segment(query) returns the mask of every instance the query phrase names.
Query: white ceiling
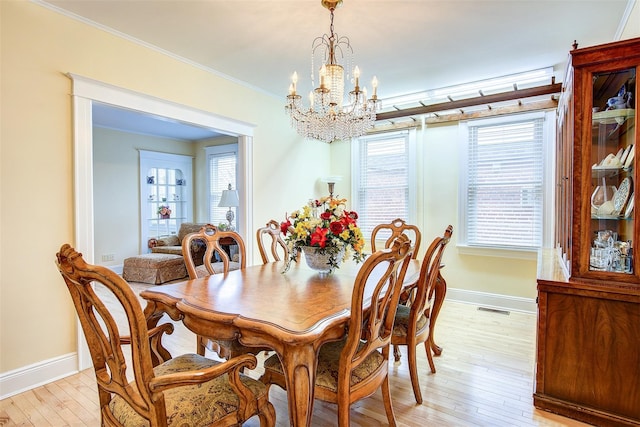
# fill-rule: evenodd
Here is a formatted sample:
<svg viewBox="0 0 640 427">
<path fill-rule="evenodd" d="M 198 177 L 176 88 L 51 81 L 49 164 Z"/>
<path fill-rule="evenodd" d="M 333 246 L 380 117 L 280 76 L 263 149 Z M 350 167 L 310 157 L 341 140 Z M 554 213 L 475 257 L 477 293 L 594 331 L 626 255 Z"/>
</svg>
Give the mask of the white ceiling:
<svg viewBox="0 0 640 427">
<path fill-rule="evenodd" d="M 568 52 L 574 40 L 582 47 L 609 42 L 617 39 L 635 0 L 416 0 L 412 1 L 372 0 L 346 0 L 335 12 L 334 30 L 339 36 L 348 36 L 355 53 L 354 62 L 362 69 L 361 81 L 368 85 L 372 76 L 376 75 L 379 81 L 378 94 L 382 99 L 540 68 L 554 67 L 560 81 Z M 35 0 L 68 12 L 85 21 L 170 53 L 284 100 L 293 70 L 300 74 L 299 92 L 308 93 L 312 42 L 315 38 L 329 32 L 329 12 L 316 0 L 47 0 Z"/>
</svg>

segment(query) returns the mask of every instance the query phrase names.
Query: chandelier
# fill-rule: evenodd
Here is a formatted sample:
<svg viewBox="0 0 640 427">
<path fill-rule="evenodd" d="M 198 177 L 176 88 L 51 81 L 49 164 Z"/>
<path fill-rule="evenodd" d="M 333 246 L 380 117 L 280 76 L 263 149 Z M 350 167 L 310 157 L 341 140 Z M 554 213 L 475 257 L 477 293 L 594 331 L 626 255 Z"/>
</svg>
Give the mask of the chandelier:
<svg viewBox="0 0 640 427">
<path fill-rule="evenodd" d="M 314 64 L 316 55 L 322 54 L 322 65 L 319 70 L 319 86 L 309 93 L 309 107 L 305 108 L 296 90 L 298 78 L 296 71 L 293 75 L 285 108 L 290 117 L 291 125 L 301 136 L 330 143 L 337 140 L 344 140 L 360 136 L 373 127 L 380 104 L 376 94 L 378 82 L 375 76 L 372 81 L 373 93 L 371 98 L 367 98 L 367 90 L 359 86 L 360 71 L 357 66 L 351 71 L 351 63 L 348 64 L 347 77 L 351 74 L 354 87 L 349 93 L 348 102 L 344 103 L 345 69 L 336 62 L 336 52 L 343 57 L 345 52 L 352 58 L 353 50 L 347 37 L 341 37 L 334 33 L 333 23 L 335 9 L 343 0 L 321 0 L 321 4 L 330 11 L 330 33 L 316 38 L 312 45 L 311 82 L 314 87 Z"/>
</svg>

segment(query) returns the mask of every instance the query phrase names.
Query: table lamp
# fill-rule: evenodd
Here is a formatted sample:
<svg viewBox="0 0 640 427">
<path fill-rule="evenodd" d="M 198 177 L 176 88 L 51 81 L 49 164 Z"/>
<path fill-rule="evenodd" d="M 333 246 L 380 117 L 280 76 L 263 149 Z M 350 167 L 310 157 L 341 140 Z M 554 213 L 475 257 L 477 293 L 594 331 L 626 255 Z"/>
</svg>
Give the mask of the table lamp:
<svg viewBox="0 0 640 427">
<path fill-rule="evenodd" d="M 226 218 L 228 223 L 229 230 L 234 230 L 232 223 L 234 218 L 234 214 L 231 208 L 239 206 L 239 199 L 237 190 L 233 190 L 230 183 L 227 190 L 223 190 L 221 198 L 218 207 L 228 207 L 229 209 L 226 214 Z"/>
</svg>

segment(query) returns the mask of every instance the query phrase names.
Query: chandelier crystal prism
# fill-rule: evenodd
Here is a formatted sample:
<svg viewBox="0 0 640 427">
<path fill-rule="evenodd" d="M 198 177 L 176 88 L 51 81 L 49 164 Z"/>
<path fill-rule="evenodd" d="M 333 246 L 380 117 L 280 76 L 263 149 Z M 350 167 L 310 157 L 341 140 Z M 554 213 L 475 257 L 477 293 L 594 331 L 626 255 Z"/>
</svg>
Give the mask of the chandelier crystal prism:
<svg viewBox="0 0 640 427">
<path fill-rule="evenodd" d="M 367 90 L 359 86 L 360 71 L 357 65 L 351 73 L 350 63 L 347 76 L 352 75 L 354 87 L 349 93 L 348 102 L 344 104 L 345 72 L 344 67 L 337 63 L 336 54 L 353 56 L 353 50 L 347 37 L 341 37 L 334 33 L 333 21 L 335 8 L 341 4 L 343 0 L 321 0 L 321 4 L 330 11 L 330 33 L 316 38 L 312 45 L 311 81 L 314 86 L 314 58 L 316 54 L 322 54 L 322 65 L 318 72 L 319 86 L 309 93 L 309 108 L 304 106 L 297 91 L 298 75 L 294 71 L 285 108 L 290 117 L 291 125 L 301 136 L 330 143 L 334 141 L 350 139 L 364 134 L 373 127 L 380 104 L 377 95 L 377 80 L 374 76 L 372 82 L 373 94 L 367 99 Z"/>
</svg>

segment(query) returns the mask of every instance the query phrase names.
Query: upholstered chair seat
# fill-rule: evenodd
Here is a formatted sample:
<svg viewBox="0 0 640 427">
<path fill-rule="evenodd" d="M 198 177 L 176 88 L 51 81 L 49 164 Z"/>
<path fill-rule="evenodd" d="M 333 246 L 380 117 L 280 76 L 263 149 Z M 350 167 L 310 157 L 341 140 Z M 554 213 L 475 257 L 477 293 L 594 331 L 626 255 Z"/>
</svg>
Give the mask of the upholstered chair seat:
<svg viewBox="0 0 640 427">
<path fill-rule="evenodd" d="M 346 338 L 340 341 L 328 343 L 321 347 L 318 356 L 318 368 L 316 374 L 316 387 L 324 388 L 334 393 L 337 393 L 340 355 L 342 352 L 346 343 Z M 375 351 L 366 357 L 365 361 L 356 367 L 351 373 L 350 385 L 353 389 L 362 381 L 381 369 L 383 365 L 387 362 L 381 352 Z M 264 367 L 275 371 L 284 376 L 284 373 L 281 364 L 277 355 L 273 355 L 265 360 Z"/>
<path fill-rule="evenodd" d="M 210 425 L 230 414 L 237 411 L 239 407 L 239 397 L 232 389 L 227 374 L 201 384 L 176 388 L 164 392 L 168 426 L 201 426 Z M 195 354 L 185 354 L 169 360 L 153 369 L 156 376 L 202 369 L 220 364 L 221 363 Z M 114 417 L 122 424 L 128 426 L 139 426 L 148 425 L 144 419 L 126 403 L 123 398 L 117 396 L 110 402 L 109 407 Z M 257 399 L 266 400 L 266 386 L 262 383 L 241 374 L 241 381 L 250 389 Z"/>
<path fill-rule="evenodd" d="M 409 327 L 409 320 L 411 311 L 410 307 L 403 305 L 398 306 L 394 324 L 393 335 L 397 337 L 406 337 L 408 333 Z M 423 314 L 418 318 L 416 327 L 417 331 L 421 331 L 428 326 L 428 317 Z"/>
</svg>

